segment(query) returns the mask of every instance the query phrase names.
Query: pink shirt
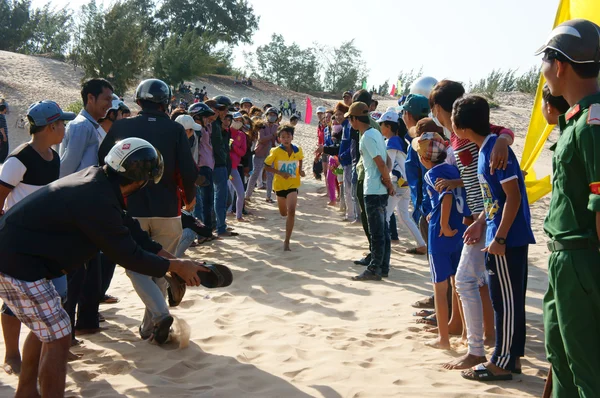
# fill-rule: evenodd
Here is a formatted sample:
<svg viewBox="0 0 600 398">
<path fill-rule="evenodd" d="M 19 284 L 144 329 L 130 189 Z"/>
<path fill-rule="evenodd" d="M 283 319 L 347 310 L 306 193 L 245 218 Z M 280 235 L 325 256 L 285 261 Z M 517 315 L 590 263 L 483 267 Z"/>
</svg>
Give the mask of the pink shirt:
<svg viewBox="0 0 600 398">
<path fill-rule="evenodd" d="M 232 164 L 232 169 L 236 169 L 240 163 L 241 159 L 246 153 L 247 149 L 246 140 L 246 134 L 242 131 L 230 128 L 232 142 L 231 147 L 230 156 Z"/>
<path fill-rule="evenodd" d="M 255 149 L 255 155 L 260 158 L 266 158 L 268 155 L 271 149 L 275 145 L 277 134 L 278 124 L 275 123 L 271 124 L 267 124 L 264 128 L 259 131 L 258 140 Z M 259 141 L 264 139 L 269 137 L 269 140 L 264 142 Z"/>
</svg>

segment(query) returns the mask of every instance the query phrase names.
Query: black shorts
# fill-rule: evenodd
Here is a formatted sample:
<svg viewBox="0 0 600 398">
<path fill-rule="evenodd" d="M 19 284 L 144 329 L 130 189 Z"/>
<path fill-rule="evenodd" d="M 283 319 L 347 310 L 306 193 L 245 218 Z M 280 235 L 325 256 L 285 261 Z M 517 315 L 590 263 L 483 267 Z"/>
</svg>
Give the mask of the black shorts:
<svg viewBox="0 0 600 398">
<path fill-rule="evenodd" d="M 283 190 L 277 191 L 275 192 L 277 197 L 287 198 L 287 196 L 291 193 L 296 192 L 297 194 L 298 190 L 299 189 L 294 188 L 292 189 Z"/>
</svg>

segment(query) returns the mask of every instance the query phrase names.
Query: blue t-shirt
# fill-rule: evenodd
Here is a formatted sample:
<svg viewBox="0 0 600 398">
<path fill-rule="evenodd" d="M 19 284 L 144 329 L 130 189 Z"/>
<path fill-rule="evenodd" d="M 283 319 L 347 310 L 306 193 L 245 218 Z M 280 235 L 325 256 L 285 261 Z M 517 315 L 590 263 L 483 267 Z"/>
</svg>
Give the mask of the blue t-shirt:
<svg viewBox="0 0 600 398">
<path fill-rule="evenodd" d="M 438 178 L 450 180 L 460 179 L 460 174 L 458 168 L 447 163 L 442 163 L 435 166 L 426 173 L 424 179 L 425 185 L 424 185 L 432 206 L 431 217 L 429 222 L 428 247 L 429 253 L 450 253 L 462 250 L 463 242 L 463 234 L 466 228 L 463 222 L 463 217 L 471 215 L 466 202 L 466 193 L 463 187 L 459 187 L 451 191 L 437 192 L 435 188 L 435 184 Z M 440 236 L 441 226 L 441 215 L 442 199 L 447 195 L 452 195 L 453 197 L 451 210 L 449 220 L 449 225 L 452 230 L 457 229 L 458 233 L 452 237 Z"/>
<path fill-rule="evenodd" d="M 381 181 L 381 174 L 374 160 L 379 155 L 385 164 L 387 157 L 387 151 L 385 141 L 382 134 L 374 128 L 371 128 L 366 130 L 360 140 L 359 147 L 365 170 L 364 191 L 364 195 L 387 195 L 387 190 Z"/>
<path fill-rule="evenodd" d="M 485 140 L 480 149 L 478 163 L 478 177 L 482 192 L 487 224 L 486 246 L 493 242 L 500 224 L 506 200 L 506 196 L 502 184 L 517 178 L 521 197 L 521 205 L 506 238 L 506 247 L 518 247 L 536 243 L 531 227 L 530 210 L 524 180 L 519 163 L 510 147 L 506 170 L 497 170 L 491 175 L 489 166 L 493 148 L 498 137 L 490 133 Z"/>
<path fill-rule="evenodd" d="M 411 200 L 415 208 L 416 208 L 425 216 L 429 214 L 431 210 L 431 203 L 427 193 L 423 186 L 423 176 L 427 173 L 427 169 L 422 165 L 416 152 L 410 144 L 412 139 L 409 134 L 405 134 L 405 141 L 408 143 L 407 148 L 407 158 L 405 163 L 405 167 L 407 176 L 407 181 L 411 191 Z"/>
</svg>

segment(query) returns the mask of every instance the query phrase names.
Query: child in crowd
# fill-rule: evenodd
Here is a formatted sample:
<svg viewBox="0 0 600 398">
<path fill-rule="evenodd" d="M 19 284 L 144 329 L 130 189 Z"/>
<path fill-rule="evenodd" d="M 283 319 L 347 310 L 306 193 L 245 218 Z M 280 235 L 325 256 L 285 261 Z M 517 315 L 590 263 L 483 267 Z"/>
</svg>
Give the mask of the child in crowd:
<svg viewBox="0 0 600 398">
<path fill-rule="evenodd" d="M 559 116 L 566 113 L 570 107 L 567 101 L 561 96 L 557 97 L 552 95 L 548 86 L 546 82 L 543 88 L 542 105 L 542 113 L 548 124 L 553 125 L 557 125 L 558 123 Z"/>
<path fill-rule="evenodd" d="M 470 95 L 459 98 L 454 104 L 452 115 L 453 131 L 459 138 L 471 140 L 479 147 L 478 176 L 483 196 L 484 210 L 474 223 L 470 225 L 465 235 L 465 242 L 469 243 L 480 238 L 484 225 L 488 224 L 485 236 L 486 267 L 488 271 L 490 293 L 495 314 L 496 344 L 491 360 L 462 372 L 463 377 L 470 380 L 483 381 L 512 380 L 512 372 L 520 370 L 515 367 L 516 361 L 524 355 L 525 337 L 525 298 L 528 269 L 528 247 L 535 242 L 531 226 L 529 206 L 523 176 L 516 157 L 510 147 L 506 168 L 492 171 L 490 166 L 493 147 L 499 138 L 491 132 L 489 121 L 489 105 L 483 97 Z"/>
<path fill-rule="evenodd" d="M 335 170 L 339 167 L 339 162 L 337 156 L 329 156 L 328 163 L 327 177 L 328 185 L 328 191 L 330 202 L 326 205 L 331 206 L 335 206 L 338 200 L 337 183 L 337 176 Z"/>
<path fill-rule="evenodd" d="M 269 155 L 264 162 L 266 171 L 275 174 L 273 186 L 276 193 L 279 210 L 281 215 L 286 217 L 286 231 L 284 243 L 284 251 L 291 251 L 290 246 L 290 240 L 295 220 L 295 213 L 297 201 L 298 189 L 301 185 L 300 178 L 306 176 L 302 168 L 303 152 L 301 148 L 292 144 L 294 132 L 294 127 L 287 125 L 281 125 L 278 130 L 277 135 L 281 144 L 270 151 Z"/>
<path fill-rule="evenodd" d="M 245 194 L 243 181 L 238 169 L 238 167 L 242 158 L 246 153 L 247 149 L 246 140 L 246 134 L 241 130 L 244 126 L 243 117 L 239 112 L 233 113 L 233 119 L 230 130 L 231 134 L 231 150 L 230 154 L 231 158 L 231 172 L 232 182 L 236 195 L 237 200 L 235 204 L 236 208 L 236 217 L 238 222 L 246 222 L 242 215 L 244 204 L 244 200 Z"/>
<path fill-rule="evenodd" d="M 30 126 L 31 141 L 19 146 L 10 154 L 0 170 L 0 216 L 29 195 L 59 178 L 60 168 L 60 157 L 51 147 L 62 142 L 65 132 L 65 121 L 74 119 L 76 115 L 70 112 L 63 112 L 56 102 L 45 100 L 31 105 L 27 112 L 27 116 Z M 21 356 L 19 348 L 19 340 L 21 323 L 5 303 L 2 307 L 1 321 L 5 345 L 5 358 L 3 368 L 8 374 L 19 373 L 21 366 Z M 66 275 L 51 280 L 64 303 L 67 297 L 67 284 Z M 74 355 L 69 355 L 72 360 Z"/>
<path fill-rule="evenodd" d="M 407 131 L 406 126 L 395 111 L 387 111 L 376 121 L 380 124 L 382 133 L 386 139 L 387 153 L 392 165 L 390 176 L 396 192 L 394 196 L 389 196 L 386 214 L 390 220 L 395 217 L 394 210 L 398 210 L 400 225 L 404 225 L 410 232 L 417 244 L 416 253 L 420 253 L 425 254 L 427 249 L 425 241 L 421 235 L 418 227 L 409 213 L 410 191 L 407 180 L 405 167 L 407 147 L 403 138 Z"/>
<path fill-rule="evenodd" d="M 418 138 L 413 139 L 411 145 L 418 155 L 421 163 L 428 170 L 424 177 L 424 187 L 431 202 L 432 209 L 429 218 L 428 247 L 431 276 L 434 287 L 435 306 L 438 328 L 438 338 L 426 345 L 436 348 L 450 349 L 449 332 L 449 314 L 448 289 L 454 289 L 454 279 L 460 258 L 463 245 L 462 237 L 465 230 L 462 217 L 471 215 L 466 204 L 466 195 L 461 187 L 440 192 L 436 190 L 435 185 L 437 178 L 452 179 L 458 179 L 460 175 L 457 167 L 446 162 L 448 143 L 437 133 L 426 132 Z"/>
</svg>

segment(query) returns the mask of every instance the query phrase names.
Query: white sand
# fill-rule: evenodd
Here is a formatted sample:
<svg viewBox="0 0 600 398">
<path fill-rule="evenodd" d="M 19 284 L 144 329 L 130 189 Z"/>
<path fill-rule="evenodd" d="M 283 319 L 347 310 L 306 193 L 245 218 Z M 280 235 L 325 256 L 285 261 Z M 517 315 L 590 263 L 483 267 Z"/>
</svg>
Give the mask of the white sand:
<svg viewBox="0 0 600 398">
<path fill-rule="evenodd" d="M 466 351 L 458 337 L 452 339 L 453 351 L 442 351 L 426 347 L 423 343 L 434 336 L 415 324 L 411 303 L 431 293 L 429 268 L 424 257 L 404 255 L 403 250 L 410 245 L 407 231 L 401 233 L 401 244 L 393 245 L 390 278 L 381 282 L 353 282 L 348 279 L 362 270 L 350 261 L 359 258 L 368 246 L 361 227 L 341 222 L 342 214 L 326 205 L 323 184 L 309 177 L 301 188 L 291 254 L 281 251 L 285 224 L 274 206 L 263 202 L 264 191 L 257 191 L 248 224 L 239 224 L 229 217 L 229 222 L 241 236 L 189 249 L 188 254 L 195 258 L 227 264 L 234 270 L 234 284 L 228 288 L 210 291 L 203 288 L 189 288 L 183 303 L 172 312 L 191 325 L 190 347 L 180 350 L 174 345 L 158 347 L 140 340 L 137 330 L 144 308 L 122 269 L 118 267 L 109 293 L 122 299 L 117 305 L 101 305 L 101 311 L 107 319 L 105 332 L 84 339 L 86 345 L 75 350 L 85 357 L 68 365 L 67 396 L 108 397 L 441 397 L 540 396 L 547 371 L 544 352 L 541 301 L 547 284 L 546 261 L 542 223 L 548 204 L 547 197 L 533 206 L 534 231 L 539 244 L 531 246 L 527 309 L 527 342 L 522 375 L 516 375 L 514 381 L 484 384 L 463 380 L 458 371 L 444 371 L 440 365 Z M 513 103 L 493 112 L 494 121 L 515 130 L 517 134 L 516 150 L 521 151 L 531 103 L 526 97 L 510 94 L 499 102 Z M 46 83 L 37 91 L 15 73 L 8 78 L 0 73 L 0 93 L 27 93 L 24 104 L 40 98 L 34 92 L 52 93 Z M 296 138 L 309 158 L 316 142 L 316 127 L 300 125 Z M 77 99 L 77 77 L 64 74 L 63 105 Z M 12 396 L 18 378 L 0 373 L 0 396 Z M 254 91 L 254 98 L 279 102 L 280 92 Z M 248 95 L 247 87 L 223 87 L 223 93 L 237 97 Z M 43 70 L 51 76 L 61 76 L 60 70 L 68 68 L 61 64 Z M 547 170 L 549 157 L 545 154 L 539 163 Z M 307 159 L 305 170 L 310 177 L 312 161 Z M 0 53 L 0 64 L 12 53 Z M 20 72 L 32 73 L 27 63 Z M 393 101 L 379 104 L 384 111 Z M 209 87 L 210 95 L 217 94 L 216 87 Z M 24 63 L 32 58 L 16 55 Z M 0 359 L 5 355 L 0 341 Z"/>
</svg>

